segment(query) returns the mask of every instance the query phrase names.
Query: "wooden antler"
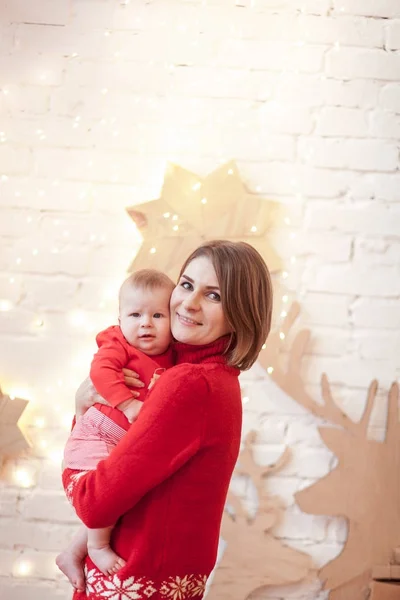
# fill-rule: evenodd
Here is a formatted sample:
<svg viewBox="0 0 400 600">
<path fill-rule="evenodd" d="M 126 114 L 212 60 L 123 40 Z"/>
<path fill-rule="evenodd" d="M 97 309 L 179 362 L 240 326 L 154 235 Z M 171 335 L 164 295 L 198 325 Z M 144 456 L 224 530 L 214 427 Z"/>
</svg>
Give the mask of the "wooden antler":
<svg viewBox="0 0 400 600">
<path fill-rule="evenodd" d="M 321 389 L 324 403 L 320 404 L 311 397 L 306 390 L 301 371 L 301 363 L 310 339 L 310 330 L 303 330 L 297 333 L 290 348 L 288 364 L 286 372 L 280 365 L 280 353 L 285 342 L 286 337 L 299 313 L 299 305 L 294 303 L 287 314 L 279 331 L 275 331 L 267 340 L 266 347 L 260 354 L 260 362 L 280 388 L 305 408 L 317 416 L 327 420 L 331 423 L 338 425 L 355 435 L 364 436 L 367 429 L 377 390 L 377 382 L 373 381 L 370 386 L 365 411 L 360 421 L 356 423 L 334 403 L 329 381 L 325 373 L 321 378 Z"/>
</svg>

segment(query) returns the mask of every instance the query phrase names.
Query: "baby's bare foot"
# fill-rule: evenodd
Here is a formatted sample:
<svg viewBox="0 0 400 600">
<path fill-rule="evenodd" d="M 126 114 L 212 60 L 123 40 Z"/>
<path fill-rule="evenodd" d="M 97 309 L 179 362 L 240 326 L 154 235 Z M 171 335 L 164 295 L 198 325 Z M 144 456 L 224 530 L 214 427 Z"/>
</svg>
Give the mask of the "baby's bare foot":
<svg viewBox="0 0 400 600">
<path fill-rule="evenodd" d="M 111 575 L 115 573 L 127 563 L 115 553 L 109 546 L 105 546 L 100 548 L 90 547 L 88 545 L 88 554 L 92 561 L 98 568 L 102 572 L 107 575 Z"/>
<path fill-rule="evenodd" d="M 83 568 L 83 557 L 70 551 L 66 550 L 57 556 L 56 563 L 58 567 L 66 576 L 72 585 L 77 591 L 82 592 L 85 590 L 85 580 Z"/>
</svg>

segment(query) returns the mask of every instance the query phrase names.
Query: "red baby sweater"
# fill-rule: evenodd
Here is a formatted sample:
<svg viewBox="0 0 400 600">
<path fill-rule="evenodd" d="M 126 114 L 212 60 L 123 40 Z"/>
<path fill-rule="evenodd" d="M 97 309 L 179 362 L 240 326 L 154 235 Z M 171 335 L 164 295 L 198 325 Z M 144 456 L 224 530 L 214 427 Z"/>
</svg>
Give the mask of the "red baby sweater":
<svg viewBox="0 0 400 600">
<path fill-rule="evenodd" d="M 147 388 L 155 370 L 159 367 L 168 368 L 172 366 L 172 351 L 171 347 L 161 355 L 149 356 L 129 344 L 123 335 L 119 326 L 111 326 L 97 335 L 96 339 L 99 349 L 91 362 L 90 377 L 96 390 L 112 407 L 116 407 L 121 403 L 127 400 L 133 400 L 132 391 L 126 386 L 122 372 L 122 368 L 128 368 L 139 373 L 145 387 L 137 390 L 140 394 L 139 400 L 143 400 L 147 392 Z"/>
<path fill-rule="evenodd" d="M 114 576 L 104 576 L 87 557 L 85 567 L 87 592 L 74 594 L 74 600 L 104 600 L 111 596 L 127 600 L 142 598 L 184 600 L 191 598 L 201 600 L 207 578 L 215 565 L 221 520 L 229 484 L 239 451 L 242 409 L 237 369 L 227 366 L 223 353 L 227 343 L 226 337 L 206 346 L 175 345 L 178 365 L 166 371 L 149 394 L 137 419 L 109 457 L 99 463 L 96 470 L 88 473 L 65 470 L 63 474 L 64 487 L 80 518 L 90 529 L 114 525 L 111 547 L 128 563 Z"/>
</svg>

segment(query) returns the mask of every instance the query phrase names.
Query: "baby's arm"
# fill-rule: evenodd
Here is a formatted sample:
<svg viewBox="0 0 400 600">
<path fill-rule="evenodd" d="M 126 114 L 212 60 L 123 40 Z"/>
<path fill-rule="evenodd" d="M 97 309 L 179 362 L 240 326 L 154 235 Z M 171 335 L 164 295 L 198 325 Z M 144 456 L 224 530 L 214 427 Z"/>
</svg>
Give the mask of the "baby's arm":
<svg viewBox="0 0 400 600">
<path fill-rule="evenodd" d="M 99 348 L 91 363 L 90 376 L 95 388 L 103 398 L 107 399 L 107 403 L 113 407 L 119 407 L 121 403 L 131 400 L 136 396 L 125 383 L 124 377 L 122 369 L 126 366 L 129 361 L 129 357 L 124 347 L 115 334 L 114 336 L 111 328 L 97 336 Z"/>
</svg>

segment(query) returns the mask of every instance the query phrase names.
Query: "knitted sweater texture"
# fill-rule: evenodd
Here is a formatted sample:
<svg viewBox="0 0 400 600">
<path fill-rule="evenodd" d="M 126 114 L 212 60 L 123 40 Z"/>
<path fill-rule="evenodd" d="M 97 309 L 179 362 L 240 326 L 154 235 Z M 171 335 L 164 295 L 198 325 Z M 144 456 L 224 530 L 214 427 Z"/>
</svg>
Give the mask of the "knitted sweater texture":
<svg viewBox="0 0 400 600">
<path fill-rule="evenodd" d="M 115 524 L 111 546 L 128 564 L 115 575 L 107 577 L 97 570 L 87 557 L 85 567 L 87 592 L 74 594 L 74 600 L 101 600 L 112 597 L 119 600 L 162 599 L 183 600 L 203 598 L 206 580 L 215 565 L 221 520 L 230 479 L 239 453 L 242 414 L 238 370 L 227 366 L 223 353 L 226 346 L 226 338 L 205 346 L 174 345 L 178 365 L 165 372 L 149 394 L 138 417 L 122 440 L 107 459 L 99 463 L 96 470 L 88 473 L 64 470 L 63 482 L 68 496 L 81 520 L 91 529 Z"/>
</svg>

